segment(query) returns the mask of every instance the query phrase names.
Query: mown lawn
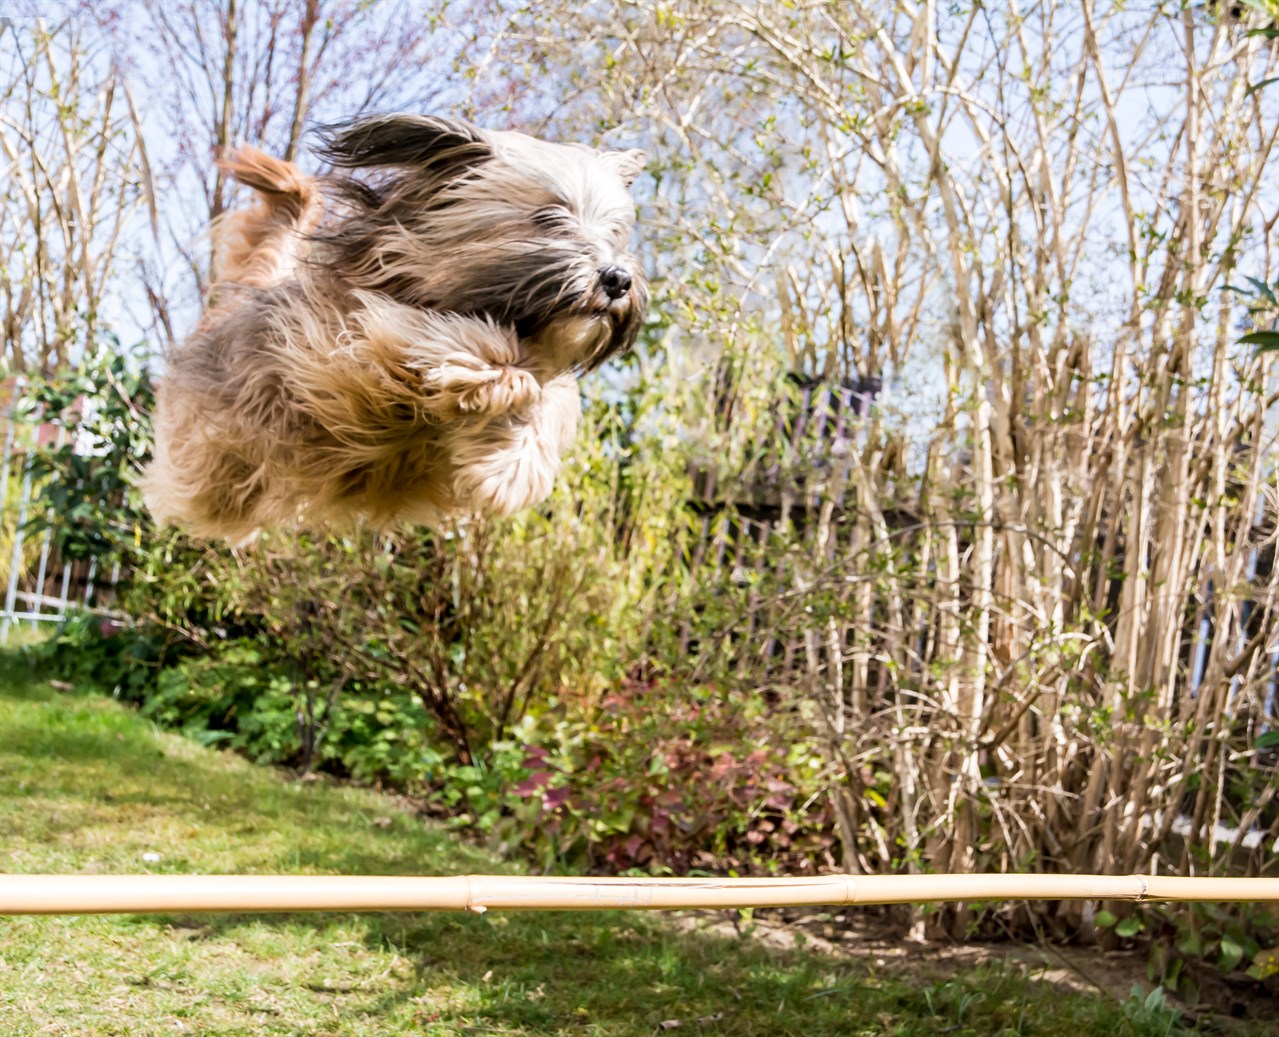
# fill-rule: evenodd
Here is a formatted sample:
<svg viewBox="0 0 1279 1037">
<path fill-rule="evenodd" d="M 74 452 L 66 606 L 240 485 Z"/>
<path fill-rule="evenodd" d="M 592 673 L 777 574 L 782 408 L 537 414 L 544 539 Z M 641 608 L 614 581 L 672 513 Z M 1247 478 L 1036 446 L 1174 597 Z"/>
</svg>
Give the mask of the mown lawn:
<svg viewBox="0 0 1279 1037">
<path fill-rule="evenodd" d="M 1182 1032 L 1167 1011 L 1147 1013 L 1036 981 L 1007 968 L 980 968 L 940 982 L 872 972 L 861 962 L 801 952 L 778 953 L 749 942 L 678 932 L 653 915 L 508 914 L 482 916 L 378 914 L 0 918 L 0 1035 L 56 1034 L 345 1035 L 650 1035 L 662 1033 L 749 1035 L 1150 1035 Z M 511 867 L 459 842 L 378 794 L 319 783 L 296 783 L 230 755 L 209 751 L 156 729 L 107 697 L 56 691 L 24 672 L 14 657 L 0 657 L 0 872 L 455 873 Z"/>
</svg>

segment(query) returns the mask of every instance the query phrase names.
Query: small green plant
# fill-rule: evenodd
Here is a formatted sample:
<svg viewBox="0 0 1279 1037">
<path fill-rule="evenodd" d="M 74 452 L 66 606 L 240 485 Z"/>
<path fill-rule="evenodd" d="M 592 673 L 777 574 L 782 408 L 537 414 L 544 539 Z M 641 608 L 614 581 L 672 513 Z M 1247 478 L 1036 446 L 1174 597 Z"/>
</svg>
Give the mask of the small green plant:
<svg viewBox="0 0 1279 1037">
<path fill-rule="evenodd" d="M 592 711 L 570 701 L 553 724 L 530 720 L 515 731 L 523 741 L 522 779 L 506 788 L 509 816 L 506 832 L 543 866 L 684 873 L 698 869 L 752 871 L 773 869 L 794 872 L 810 869 L 834 845 L 833 822 L 827 800 L 796 761 L 778 718 L 771 716 L 764 698 L 709 685 L 697 686 L 661 679 L 624 678 Z"/>
<path fill-rule="evenodd" d="M 1264 982 L 1279 974 L 1279 915 L 1264 905 L 1248 904 L 1225 905 L 1207 904 L 1187 904 L 1172 908 L 1165 905 L 1148 907 L 1151 935 L 1147 971 L 1150 979 L 1192 1001 L 1198 996 L 1197 973 L 1204 968 L 1214 969 L 1225 975 L 1241 973 L 1258 982 Z"/>
<path fill-rule="evenodd" d="M 1163 988 L 1157 985 L 1147 993 L 1138 985 L 1134 985 L 1129 996 L 1122 1004 L 1123 1015 L 1142 1033 L 1172 1037 L 1190 1032 L 1182 1025 L 1180 1013 L 1169 1004 Z"/>
<path fill-rule="evenodd" d="M 1095 917 L 1095 925 L 1102 930 L 1113 930 L 1116 936 L 1123 939 L 1131 938 L 1139 934 L 1144 928 L 1144 924 L 1140 916 L 1135 913 L 1127 915 L 1121 918 L 1109 911 L 1103 910 L 1097 913 Z"/>
</svg>

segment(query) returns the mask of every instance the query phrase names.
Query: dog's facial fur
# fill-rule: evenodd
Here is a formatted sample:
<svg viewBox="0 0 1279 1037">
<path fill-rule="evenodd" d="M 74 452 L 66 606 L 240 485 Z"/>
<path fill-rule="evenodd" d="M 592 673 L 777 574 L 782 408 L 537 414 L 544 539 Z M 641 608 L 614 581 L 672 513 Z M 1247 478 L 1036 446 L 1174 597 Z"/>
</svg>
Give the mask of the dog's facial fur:
<svg viewBox="0 0 1279 1037">
<path fill-rule="evenodd" d="M 468 514 L 506 515 L 547 496 L 581 414 L 576 378 L 634 344 L 649 299 L 641 270 L 627 248 L 634 213 L 628 187 L 643 165 L 639 152 L 600 152 L 583 146 L 550 144 L 513 132 L 487 132 L 459 121 L 400 115 L 363 119 L 327 132 L 322 153 L 337 171 L 319 179 L 248 147 L 223 158 L 223 168 L 259 193 L 258 206 L 226 216 L 214 232 L 220 262 L 210 308 L 193 334 L 171 357 L 157 398 L 155 455 L 142 486 L 156 520 L 180 522 L 196 533 L 240 540 L 273 522 L 340 521 L 361 517 L 383 526 L 401 519 L 437 525 Z"/>
<path fill-rule="evenodd" d="M 635 208 L 627 188 L 643 166 L 639 152 L 599 152 L 583 146 L 551 144 L 518 133 L 481 131 L 464 123 L 425 117 L 394 116 L 369 120 L 327 134 L 322 154 L 339 169 L 382 168 L 387 171 L 376 181 L 333 178 L 346 206 L 345 220 L 330 234 L 318 237 L 317 260 L 347 283 L 422 309 L 486 316 L 511 327 L 554 367 L 590 370 L 633 345 L 648 301 L 639 265 L 627 251 Z M 612 299 L 601 282 L 603 272 L 623 270 L 631 286 L 624 295 Z"/>
</svg>

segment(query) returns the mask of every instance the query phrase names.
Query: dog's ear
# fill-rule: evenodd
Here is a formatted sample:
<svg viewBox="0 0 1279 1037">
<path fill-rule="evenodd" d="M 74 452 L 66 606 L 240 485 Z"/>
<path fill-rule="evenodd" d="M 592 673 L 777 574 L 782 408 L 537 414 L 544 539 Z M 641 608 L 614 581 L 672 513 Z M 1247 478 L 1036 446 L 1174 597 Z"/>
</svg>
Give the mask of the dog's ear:
<svg viewBox="0 0 1279 1037">
<path fill-rule="evenodd" d="M 493 148 L 481 129 L 463 121 L 429 116 L 403 115 L 370 116 L 319 131 L 322 143 L 317 153 L 336 167 L 355 169 L 382 166 L 414 167 L 456 173 L 493 157 Z"/>
<path fill-rule="evenodd" d="M 645 168 L 646 158 L 645 153 L 637 149 L 632 149 L 625 151 L 615 151 L 606 153 L 613 161 L 620 175 L 628 188 Z"/>
</svg>

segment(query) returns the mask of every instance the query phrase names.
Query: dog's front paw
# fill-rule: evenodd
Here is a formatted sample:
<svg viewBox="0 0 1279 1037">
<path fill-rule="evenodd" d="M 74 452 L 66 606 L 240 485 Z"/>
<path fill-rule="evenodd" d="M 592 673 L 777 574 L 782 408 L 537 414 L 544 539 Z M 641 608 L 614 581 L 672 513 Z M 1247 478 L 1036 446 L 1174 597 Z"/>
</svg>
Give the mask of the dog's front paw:
<svg viewBox="0 0 1279 1037">
<path fill-rule="evenodd" d="M 517 413 L 528 409 L 538 403 L 542 392 L 541 385 L 531 373 L 521 368 L 507 365 L 460 365 L 446 364 L 426 374 L 425 381 L 429 406 L 438 413 L 458 412 L 491 415 Z"/>
<path fill-rule="evenodd" d="M 496 375 L 491 380 L 478 385 L 460 395 L 458 404 L 459 410 L 490 414 L 499 414 L 523 411 L 536 404 L 541 396 L 541 385 L 530 372 L 517 367 L 505 366 L 496 370 Z"/>
<path fill-rule="evenodd" d="M 539 404 L 518 417 L 458 423 L 442 443 L 454 466 L 453 495 L 460 510 L 495 518 L 509 515 L 540 502 L 551 493 L 563 456 L 571 445 L 580 415 L 580 398 L 576 380 L 568 374 L 542 384 Z"/>
</svg>

